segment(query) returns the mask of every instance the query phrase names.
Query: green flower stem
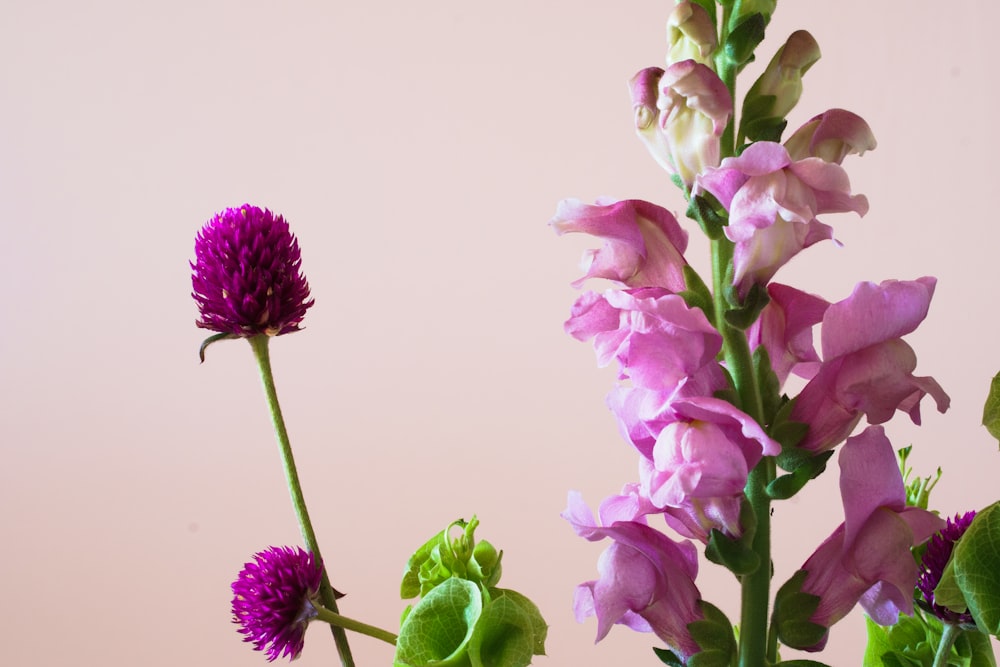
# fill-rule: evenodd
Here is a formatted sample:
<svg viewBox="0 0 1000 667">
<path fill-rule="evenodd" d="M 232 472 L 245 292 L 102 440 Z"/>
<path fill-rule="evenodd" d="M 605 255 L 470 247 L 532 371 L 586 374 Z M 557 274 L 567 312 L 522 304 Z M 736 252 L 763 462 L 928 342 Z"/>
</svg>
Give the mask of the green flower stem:
<svg viewBox="0 0 1000 667">
<path fill-rule="evenodd" d="M 953 645 L 962 632 L 961 628 L 958 625 L 950 623 L 943 623 L 943 633 L 934 658 L 933 667 L 947 667 L 950 654 Z"/>
<path fill-rule="evenodd" d="M 770 532 L 770 499 L 766 493 L 766 487 L 775 475 L 774 460 L 765 456 L 749 475 L 745 490 L 757 522 L 751 549 L 759 556 L 760 565 L 756 571 L 742 577 L 741 616 L 739 639 L 739 667 L 761 667 L 769 653 L 767 637 L 768 627 L 769 588 L 771 575 Z M 753 367 L 748 343 L 744 332 L 726 323 L 725 312 L 729 307 L 725 295 L 730 286 L 726 284 L 726 272 L 732 261 L 733 244 L 724 238 L 712 242 L 712 265 L 715 318 L 723 340 L 723 352 L 727 367 L 732 377 L 742 410 L 763 425 L 763 405 Z"/>
<path fill-rule="evenodd" d="M 316 607 L 317 619 L 328 623 L 333 627 L 346 629 L 378 639 L 395 646 L 397 639 L 397 635 L 383 629 L 356 620 L 339 614 L 322 607 Z"/>
<path fill-rule="evenodd" d="M 275 389 L 268 348 L 270 337 L 265 335 L 258 335 L 248 338 L 258 365 L 283 465 L 287 484 L 306 549 L 313 554 L 317 562 L 324 562 L 319 548 L 308 512 L 298 476 L 289 439 Z M 354 662 L 344 628 L 338 625 L 331 625 L 331 629 L 343 667 L 354 667 Z M 337 613 L 336 595 L 330 583 L 325 563 L 320 588 L 321 600 L 330 612 Z"/>
</svg>

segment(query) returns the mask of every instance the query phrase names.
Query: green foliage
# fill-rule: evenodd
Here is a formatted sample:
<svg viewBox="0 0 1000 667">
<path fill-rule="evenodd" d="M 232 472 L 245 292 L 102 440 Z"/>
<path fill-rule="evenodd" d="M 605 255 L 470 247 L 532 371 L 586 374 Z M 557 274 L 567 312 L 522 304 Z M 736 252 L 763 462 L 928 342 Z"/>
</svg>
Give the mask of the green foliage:
<svg viewBox="0 0 1000 667">
<path fill-rule="evenodd" d="M 780 383 L 773 369 L 769 355 L 764 345 L 759 345 L 752 353 L 751 361 L 755 378 L 756 378 L 762 402 L 765 424 L 772 423 L 782 404 L 782 398 L 780 394 Z"/>
<path fill-rule="evenodd" d="M 702 310 L 709 322 L 716 326 L 713 299 L 710 290 L 695 269 L 686 263 L 683 268 L 686 289 L 679 293 L 689 307 Z"/>
<path fill-rule="evenodd" d="M 766 287 L 758 284 L 753 284 L 745 297 L 736 307 L 726 311 L 725 316 L 726 321 L 729 325 L 742 330 L 749 328 L 757 319 L 765 306 L 769 303 L 770 299 Z"/>
<path fill-rule="evenodd" d="M 663 664 L 665 664 L 671 667 L 685 667 L 684 662 L 675 654 L 670 650 L 653 647 L 653 651 Z"/>
<path fill-rule="evenodd" d="M 767 21 L 765 17 L 758 12 L 742 18 L 742 22 L 731 31 L 723 47 L 726 60 L 736 67 L 738 71 L 754 60 L 754 51 L 764 38 Z"/>
<path fill-rule="evenodd" d="M 759 556 L 742 540 L 734 540 L 716 529 L 712 529 L 708 543 L 705 549 L 705 556 L 710 561 L 725 567 L 738 576 L 749 574 L 757 570 L 760 565 Z"/>
<path fill-rule="evenodd" d="M 996 502 L 978 513 L 960 540 L 956 543 L 947 567 L 935 592 L 935 602 L 957 612 L 969 611 L 980 630 L 994 636 L 1000 636 L 1000 502 Z"/>
<path fill-rule="evenodd" d="M 730 667 L 735 665 L 738 654 L 738 648 L 732 624 L 723 612 L 712 604 L 702 600 L 699 604 L 704 619 L 688 624 L 688 629 L 692 637 L 701 650 L 687 660 L 687 667 Z"/>
<path fill-rule="evenodd" d="M 943 628 L 941 621 L 932 615 L 922 613 L 918 607 L 913 616 L 901 616 L 895 626 L 883 627 L 866 617 L 867 635 L 868 639 L 862 667 L 932 667 L 937 650 L 942 638 Z M 952 646 L 948 655 L 947 664 L 952 667 L 996 667 L 989 638 L 976 630 L 963 630 Z"/>
<path fill-rule="evenodd" d="M 723 228 L 728 224 L 728 213 L 718 200 L 708 191 L 690 198 L 686 215 L 691 219 L 696 221 L 709 239 L 716 240 L 723 238 L 724 234 Z"/>
<path fill-rule="evenodd" d="M 773 499 L 786 499 L 795 495 L 811 480 L 815 478 L 825 471 L 827 463 L 832 456 L 834 452 L 830 450 L 810 457 L 796 460 L 792 469 L 789 474 L 780 476 L 770 482 L 766 489 L 767 495 Z"/>
<path fill-rule="evenodd" d="M 1000 372 L 991 381 L 990 389 L 984 406 L 982 422 L 992 436 L 1000 441 Z"/>
<path fill-rule="evenodd" d="M 426 542 L 410 557 L 401 585 L 401 596 L 405 599 L 420 595 L 421 599 L 403 613 L 394 663 L 395 667 L 526 667 L 534 655 L 544 655 L 547 626 L 538 609 L 527 597 L 515 591 L 495 587 L 501 575 L 500 563 L 502 552 L 486 541 L 475 541 L 474 532 L 479 523 L 474 516 L 468 523 L 459 519 Z M 456 529 L 461 530 L 456 536 L 451 533 Z"/>
<path fill-rule="evenodd" d="M 827 628 L 809 620 L 818 607 L 820 600 L 818 596 L 802 592 L 801 587 L 807 575 L 806 570 L 799 570 L 776 593 L 774 604 L 773 622 L 779 639 L 789 647 L 802 649 L 816 646 L 827 634 Z"/>
</svg>

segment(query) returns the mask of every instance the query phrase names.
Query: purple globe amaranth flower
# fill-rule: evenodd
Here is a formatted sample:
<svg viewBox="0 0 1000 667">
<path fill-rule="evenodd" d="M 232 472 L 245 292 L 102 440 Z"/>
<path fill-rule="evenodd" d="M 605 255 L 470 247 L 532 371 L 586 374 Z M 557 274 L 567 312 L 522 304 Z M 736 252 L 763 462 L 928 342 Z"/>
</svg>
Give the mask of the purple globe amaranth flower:
<svg viewBox="0 0 1000 667">
<path fill-rule="evenodd" d="M 301 259 L 298 243 L 284 219 L 268 210 L 246 204 L 239 207 L 229 208 L 216 215 L 202 227 L 195 240 L 195 261 L 191 263 L 193 295 L 202 316 L 197 326 L 243 338 L 261 334 L 272 336 L 298 331 L 306 311 L 312 304 L 308 283 L 300 271 Z"/>
<path fill-rule="evenodd" d="M 575 615 L 580 622 L 593 615 L 598 618 L 597 642 L 604 638 L 614 624 L 623 624 L 637 631 L 654 633 L 684 660 L 700 650 L 687 629 L 687 625 L 704 617 L 699 607 L 700 594 L 694 582 L 698 567 L 697 551 L 691 542 L 675 542 L 641 520 L 616 520 L 619 507 L 610 508 L 602 505 L 602 523 L 598 524 L 578 493 L 571 491 L 567 508 L 561 516 L 569 521 L 577 534 L 593 542 L 610 537 L 614 543 L 601 554 L 598 564 L 599 579 L 578 585 L 574 598 Z"/>
<path fill-rule="evenodd" d="M 604 278 L 629 287 L 661 287 L 673 292 L 681 292 L 686 288 L 683 270 L 687 263 L 683 256 L 689 237 L 670 212 L 654 204 L 639 200 L 611 201 L 600 199 L 593 206 L 574 199 L 567 199 L 559 203 L 555 217 L 549 223 L 559 235 L 575 232 L 587 233 L 604 240 L 603 248 L 586 251 L 582 263 L 585 275 L 572 284 L 579 288 L 588 278 Z"/>
<path fill-rule="evenodd" d="M 700 309 L 689 307 L 680 296 L 660 288 L 643 288 L 632 290 L 609 290 L 600 295 L 590 292 L 583 294 L 573 306 L 570 319 L 565 323 L 565 330 L 580 341 L 593 338 L 599 365 L 604 366 L 615 360 L 620 363 L 620 379 L 631 379 L 636 386 L 659 390 L 672 390 L 691 377 L 722 375 L 715 358 L 722 346 L 721 335 L 714 329 Z"/>
<path fill-rule="evenodd" d="M 728 89 L 715 72 L 705 65 L 690 59 L 671 64 L 666 70 L 655 67 L 642 70 L 629 81 L 636 130 L 656 161 L 672 175 L 676 175 L 688 188 L 693 184 L 696 176 L 709 167 L 718 166 L 720 158 L 720 138 L 732 113 L 732 99 Z"/>
<path fill-rule="evenodd" d="M 271 547 L 254 555 L 254 562 L 247 562 L 232 586 L 234 597 L 232 602 L 233 622 L 241 626 L 238 632 L 244 635 L 243 641 L 254 643 L 254 649 L 266 651 L 269 662 L 281 657 L 297 658 L 303 649 L 305 631 L 310 620 L 317 615 L 316 609 L 319 605 L 319 591 L 322 575 L 321 565 L 316 562 L 312 553 L 289 547 Z"/>
<path fill-rule="evenodd" d="M 711 193 L 730 214 L 725 234 L 734 244 L 734 284 L 742 295 L 754 284 L 766 284 L 780 268 L 803 249 L 823 240 L 832 238 L 832 228 L 816 219 L 820 214 L 853 211 L 863 216 L 868 210 L 868 200 L 862 195 L 852 195 L 846 171 L 840 166 L 815 157 L 793 160 L 784 146 L 773 142 L 759 141 L 750 145 L 740 156 L 724 158 L 718 168 L 711 168 L 699 176 L 693 190 L 696 195 L 704 191 Z"/>
<path fill-rule="evenodd" d="M 873 150 L 877 144 L 869 125 L 859 116 L 846 110 L 834 108 L 816 116 L 807 122 L 785 141 L 784 145 L 792 160 L 798 160 L 810 157 L 817 157 L 832 163 L 841 164 L 844 158 L 850 154 L 862 155 L 868 150 Z"/>
<path fill-rule="evenodd" d="M 948 408 L 951 400 L 933 377 L 915 377 L 916 354 L 900 337 L 913 331 L 926 316 L 936 283 L 934 277 L 924 277 L 914 281 L 887 280 L 879 284 L 864 282 L 857 285 L 850 297 L 826 308 L 822 320 L 821 344 L 823 361 L 816 373 L 796 398 L 790 419 L 809 425 L 809 431 L 799 447 L 816 453 L 835 447 L 850 434 L 864 414 L 870 424 L 880 424 L 891 418 L 897 409 L 908 413 L 915 424 L 920 424 L 919 402 L 925 394 L 930 394 L 943 414 Z"/>
<path fill-rule="evenodd" d="M 840 620 L 859 602 L 872 620 L 881 625 L 891 625 L 897 622 L 899 613 L 913 614 L 913 593 L 918 577 L 918 567 L 909 550 L 924 541 L 944 526 L 945 522 L 927 510 L 906 506 L 906 491 L 893 449 L 881 426 L 871 426 L 859 435 L 848 440 L 839 456 L 841 493 L 846 520 L 817 548 L 800 569 L 807 572 L 800 591 L 820 597 L 819 605 L 808 620 L 827 629 Z M 820 651 L 826 642 L 828 633 L 814 646 L 792 646 L 803 650 Z M 779 624 L 789 619 L 777 618 Z"/>
<path fill-rule="evenodd" d="M 943 621 L 954 624 L 973 625 L 975 621 L 969 612 L 956 612 L 937 604 L 935 600 L 934 591 L 939 583 L 950 558 L 955 545 L 964 534 L 975 517 L 976 511 L 970 511 L 963 514 L 947 519 L 945 527 L 931 538 L 927 545 L 920 564 L 920 576 L 916 586 L 922 594 L 927 607 L 936 616 Z"/>
</svg>

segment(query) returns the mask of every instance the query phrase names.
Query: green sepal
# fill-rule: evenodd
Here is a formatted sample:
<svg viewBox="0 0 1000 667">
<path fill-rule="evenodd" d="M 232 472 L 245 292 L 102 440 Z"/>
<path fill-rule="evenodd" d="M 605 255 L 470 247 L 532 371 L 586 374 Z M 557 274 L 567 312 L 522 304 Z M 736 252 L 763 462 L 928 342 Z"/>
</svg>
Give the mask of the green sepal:
<svg viewBox="0 0 1000 667">
<path fill-rule="evenodd" d="M 686 289 L 677 294 L 682 297 L 689 308 L 697 308 L 703 311 L 709 321 L 713 326 L 717 326 L 714 320 L 715 315 L 712 295 L 710 290 L 695 269 L 686 263 L 682 268 L 685 281 Z"/>
<path fill-rule="evenodd" d="M 990 434 L 1000 442 L 1000 372 L 992 379 L 987 399 L 984 405 L 982 422 Z"/>
<path fill-rule="evenodd" d="M 756 321 L 764 307 L 769 303 L 770 299 L 766 287 L 755 283 L 750 288 L 746 297 L 738 307 L 725 311 L 725 319 L 727 324 L 741 330 L 746 330 Z"/>
<path fill-rule="evenodd" d="M 724 46 L 725 57 L 729 62 L 737 67 L 737 72 L 754 60 L 754 51 L 764 38 L 767 21 L 761 13 L 754 13 L 743 18 L 739 25 L 729 33 Z"/>
<path fill-rule="evenodd" d="M 725 567 L 738 576 L 750 574 L 756 571 L 760 565 L 760 557 L 741 540 L 736 540 L 713 528 L 710 533 L 709 541 L 705 548 L 705 556 L 710 561 Z"/>
<path fill-rule="evenodd" d="M 532 619 L 522 603 L 528 600 L 521 595 L 522 601 L 515 600 L 507 591 L 495 589 L 491 593 L 491 599 L 483 608 L 468 644 L 468 656 L 472 667 L 525 667 L 529 664 L 537 646 L 535 635 L 536 620 Z M 535 607 L 529 601 L 541 625 L 547 629 Z M 542 638 L 542 654 L 544 654 L 544 636 Z"/>
<path fill-rule="evenodd" d="M 675 654 L 670 650 L 654 647 L 652 649 L 661 662 L 671 667 L 685 667 L 684 662 Z"/>
<path fill-rule="evenodd" d="M 501 562 L 503 551 L 497 549 L 485 539 L 475 543 L 472 555 L 468 563 L 470 579 L 481 582 L 484 587 L 490 588 L 496 585 L 502 573 L 502 567 Z"/>
<path fill-rule="evenodd" d="M 688 189 L 682 178 L 678 174 L 674 173 L 670 177 L 671 182 L 679 189 L 687 195 L 688 193 Z"/>
<path fill-rule="evenodd" d="M 787 120 L 779 117 L 764 117 L 762 118 L 756 118 L 742 123 L 742 136 L 753 142 L 759 141 L 780 142 L 782 136 L 787 126 Z M 769 104 L 773 104 L 774 96 L 761 96 L 762 99 L 769 100 Z"/>
<path fill-rule="evenodd" d="M 967 609 L 982 632 L 1000 637 L 1000 501 L 979 512 L 954 547 L 951 558 L 934 593 L 936 603 L 961 613 Z"/>
<path fill-rule="evenodd" d="M 777 592 L 774 602 L 773 623 L 779 639 L 787 646 L 799 649 L 811 648 L 821 642 L 828 632 L 827 628 L 809 620 L 818 607 L 821 600 L 819 596 L 802 592 L 801 587 L 808 574 L 806 570 L 798 570 Z"/>
<path fill-rule="evenodd" d="M 833 454 L 833 449 L 799 461 L 797 466 L 788 474 L 778 477 L 770 482 L 766 488 L 767 495 L 771 498 L 777 500 L 782 500 L 790 498 L 800 491 L 807 483 L 825 471 L 827 463 Z"/>
<path fill-rule="evenodd" d="M 468 646 L 483 610 L 483 599 L 478 586 L 472 582 L 457 578 L 450 578 L 432 590 L 417 603 L 406 617 L 401 626 L 393 663 L 395 667 L 461 667 L 469 665 Z"/>
<path fill-rule="evenodd" d="M 738 649 L 731 622 L 721 610 L 705 600 L 701 600 L 698 605 L 703 615 L 702 619 L 688 624 L 687 628 L 692 638 L 702 650 L 688 659 L 687 667 L 729 667 L 734 661 Z"/>
<path fill-rule="evenodd" d="M 724 237 L 724 228 L 728 223 L 728 213 L 725 209 L 711 193 L 705 192 L 690 198 L 686 215 L 697 222 L 704 233 L 710 240 L 718 240 Z"/>
<path fill-rule="evenodd" d="M 221 340 L 240 338 L 236 334 L 228 333 L 219 333 L 208 337 L 201 343 L 198 354 L 201 363 L 204 363 L 206 349 L 211 345 Z"/>
<path fill-rule="evenodd" d="M 741 23 L 748 18 L 756 14 L 762 16 L 764 23 L 764 28 L 768 24 L 776 8 L 777 0 L 736 0 L 733 11 L 731 13 L 728 27 L 731 32 L 738 28 Z M 732 4 L 728 2 L 724 4 Z"/>
<path fill-rule="evenodd" d="M 757 380 L 764 411 L 764 423 L 771 423 L 782 405 L 782 398 L 780 392 L 780 383 L 773 369 L 769 355 L 764 345 L 758 345 L 752 354 L 751 359 L 754 375 Z"/>
</svg>

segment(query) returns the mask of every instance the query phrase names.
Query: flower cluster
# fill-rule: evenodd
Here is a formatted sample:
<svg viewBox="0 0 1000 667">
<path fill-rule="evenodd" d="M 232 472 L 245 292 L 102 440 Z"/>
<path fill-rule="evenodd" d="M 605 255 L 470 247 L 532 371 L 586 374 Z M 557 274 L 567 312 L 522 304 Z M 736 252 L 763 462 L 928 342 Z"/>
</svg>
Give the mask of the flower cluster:
<svg viewBox="0 0 1000 667">
<path fill-rule="evenodd" d="M 298 243 L 284 219 L 268 210 L 246 204 L 239 207 L 225 209 L 206 223 L 197 236 L 195 244 L 195 261 L 191 263 L 193 294 L 201 315 L 197 326 L 224 334 L 246 337 L 262 334 L 272 336 L 298 331 L 308 308 L 313 305 L 308 284 L 300 269 L 301 261 Z"/>
<path fill-rule="evenodd" d="M 244 641 L 253 643 L 255 650 L 265 651 L 270 662 L 280 657 L 295 659 L 303 649 L 306 627 L 317 611 L 322 573 L 321 564 L 317 563 L 311 553 L 289 547 L 271 547 L 254 555 L 254 560 L 245 564 L 232 586 L 234 597 L 232 602 L 233 622 L 240 625 L 239 632 L 244 635 Z"/>
<path fill-rule="evenodd" d="M 584 539 L 613 541 L 598 563 L 600 578 L 577 588 L 576 616 L 597 615 L 599 640 L 616 623 L 657 634 L 682 661 L 701 650 L 688 626 L 701 618 L 693 540 L 706 544 L 706 556 L 743 576 L 768 567 L 751 549 L 755 531 L 767 520 L 746 493 L 752 470 L 760 470 L 770 498 L 786 498 L 819 473 L 839 445 L 844 522 L 804 564 L 791 593 L 807 605 L 785 604 L 777 628 L 786 644 L 812 650 L 822 647 L 829 627 L 859 602 L 877 623 L 893 623 L 900 612 L 910 613 L 918 570 L 908 552 L 945 525 L 927 510 L 905 506 L 903 479 L 881 425 L 901 410 L 919 425 L 921 399 L 928 394 L 943 413 L 949 397 L 932 377 L 916 376 L 916 354 L 903 339 L 926 317 L 936 282 L 932 277 L 859 283 L 847 298 L 833 302 L 772 280 L 782 267 L 805 248 L 833 237 L 833 228 L 818 218 L 831 213 L 867 213 L 868 199 L 852 192 L 843 159 L 875 148 L 875 139 L 863 118 L 835 108 L 814 117 L 780 143 L 786 117 L 802 93 L 802 76 L 820 56 L 815 40 L 803 30 L 790 36 L 744 99 L 736 146 L 724 140 L 733 127 L 734 102 L 719 67 L 743 47 L 731 41 L 721 57 L 722 39 L 736 40 L 739 20 L 766 22 L 769 12 L 730 17 L 728 36 L 700 2 L 678 2 L 668 21 L 667 66 L 643 69 L 630 82 L 636 130 L 652 155 L 689 199 L 689 213 L 713 240 L 713 280 L 702 280 L 686 259 L 687 235 L 673 214 L 656 204 L 635 200 L 562 201 L 551 224 L 557 233 L 585 233 L 600 239 L 602 246 L 586 253 L 577 288 L 596 278 L 611 284 L 604 292 L 585 291 L 576 301 L 564 329 L 577 340 L 593 341 L 599 365 L 617 365 L 619 382 L 607 399 L 624 438 L 638 452 L 638 477 L 600 505 L 598 522 L 575 492 L 563 515 Z M 677 543 L 648 522 L 656 514 L 685 540 Z M 807 381 L 791 399 L 781 393 L 791 374 Z M 804 637 L 780 633 L 799 621 L 816 630 Z M 869 427 L 852 438 L 863 418 Z M 776 479 L 776 463 L 789 473 Z"/>
</svg>

